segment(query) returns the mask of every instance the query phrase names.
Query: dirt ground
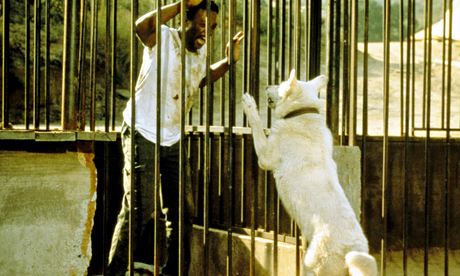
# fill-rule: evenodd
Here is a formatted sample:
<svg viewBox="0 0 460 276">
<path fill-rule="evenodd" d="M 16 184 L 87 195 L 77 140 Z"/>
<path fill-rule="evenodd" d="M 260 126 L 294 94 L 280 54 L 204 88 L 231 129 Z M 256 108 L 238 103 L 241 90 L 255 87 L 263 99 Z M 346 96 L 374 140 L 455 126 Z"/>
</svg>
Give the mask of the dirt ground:
<svg viewBox="0 0 460 276">
<path fill-rule="evenodd" d="M 433 248 L 429 250 L 428 259 L 428 275 L 438 276 L 439 275 L 444 275 L 445 270 L 445 256 L 443 248 Z M 424 274 L 424 250 L 412 250 L 408 252 L 407 265 L 407 275 L 415 276 Z M 393 251 L 386 254 L 386 275 L 395 276 L 404 275 L 403 258 L 403 251 Z M 448 256 L 448 275 L 460 275 L 460 250 L 450 250 Z M 381 263 L 380 254 L 373 254 L 379 264 Z M 381 271 L 381 267 L 379 267 L 379 271 Z"/>
<path fill-rule="evenodd" d="M 439 41 L 432 41 L 431 89 L 424 88 L 425 54 L 423 41 L 417 41 L 415 45 L 415 81 L 414 94 L 410 93 L 411 100 L 410 116 L 411 120 L 410 127 L 415 128 L 414 135 L 423 137 L 427 134 L 423 129 L 423 117 L 427 118 L 428 113 L 424 113 L 423 109 L 424 103 L 423 99 L 431 96 L 430 119 L 430 128 L 445 128 L 447 123 L 447 81 L 443 83 L 443 73 L 447 80 L 447 42 L 445 46 L 445 66 L 443 66 L 443 43 Z M 369 102 L 369 135 L 382 135 L 384 126 L 383 109 L 384 98 L 383 89 L 383 61 L 384 57 L 383 43 L 369 43 L 368 49 L 369 55 L 368 88 Z M 389 129 L 389 135 L 401 135 L 402 118 L 404 118 L 405 109 L 400 106 L 405 106 L 407 69 L 405 64 L 401 71 L 401 44 L 393 41 L 390 45 Z M 451 82 L 450 126 L 456 131 L 451 131 L 451 137 L 460 137 L 460 65 L 460 42 L 453 42 L 452 47 Z M 358 59 L 358 132 L 361 133 L 362 107 L 362 93 L 363 78 L 362 61 L 364 45 L 359 43 L 358 48 L 360 53 Z M 445 131 L 431 131 L 430 136 L 445 137 Z M 405 62 L 407 54 L 407 44 L 403 43 L 403 57 Z M 401 87 L 401 75 L 404 79 Z M 411 79 L 414 73 L 411 68 Z"/>
</svg>

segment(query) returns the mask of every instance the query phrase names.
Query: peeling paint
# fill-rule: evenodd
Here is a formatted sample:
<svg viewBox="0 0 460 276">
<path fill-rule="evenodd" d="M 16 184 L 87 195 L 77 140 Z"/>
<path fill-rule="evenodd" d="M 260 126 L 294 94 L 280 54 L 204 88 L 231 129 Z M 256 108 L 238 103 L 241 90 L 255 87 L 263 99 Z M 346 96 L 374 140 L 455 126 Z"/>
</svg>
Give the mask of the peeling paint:
<svg viewBox="0 0 460 276">
<path fill-rule="evenodd" d="M 86 257 L 86 258 L 90 257 L 88 253 L 88 249 L 91 241 L 91 235 L 93 224 L 93 219 L 95 214 L 96 208 L 96 202 L 97 180 L 97 174 L 96 167 L 93 161 L 94 157 L 94 150 L 93 143 L 82 143 L 78 145 L 78 158 L 81 164 L 87 168 L 88 168 L 90 175 L 90 187 L 87 210 L 87 213 L 84 231 L 82 236 L 81 251 L 82 256 Z"/>
</svg>

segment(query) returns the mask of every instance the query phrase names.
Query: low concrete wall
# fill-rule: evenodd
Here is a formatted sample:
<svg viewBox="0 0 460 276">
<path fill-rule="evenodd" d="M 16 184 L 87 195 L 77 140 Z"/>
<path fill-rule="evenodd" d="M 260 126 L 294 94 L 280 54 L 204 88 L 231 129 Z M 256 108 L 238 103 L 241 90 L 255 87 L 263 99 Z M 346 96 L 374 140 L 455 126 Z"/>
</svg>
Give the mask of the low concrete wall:
<svg viewBox="0 0 460 276">
<path fill-rule="evenodd" d="M 90 153 L 65 151 L 58 152 L 0 151 L 0 181 L 1 185 L 0 206 L 0 275 L 85 275 L 91 258 L 91 234 L 96 203 L 96 171 L 92 161 L 94 154 Z"/>
</svg>

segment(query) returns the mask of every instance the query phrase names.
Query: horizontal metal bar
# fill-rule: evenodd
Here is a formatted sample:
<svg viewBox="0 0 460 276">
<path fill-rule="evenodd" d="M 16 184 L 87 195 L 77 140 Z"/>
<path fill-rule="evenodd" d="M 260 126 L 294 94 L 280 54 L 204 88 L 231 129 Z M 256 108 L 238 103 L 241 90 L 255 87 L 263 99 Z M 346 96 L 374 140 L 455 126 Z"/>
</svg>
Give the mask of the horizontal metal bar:
<svg viewBox="0 0 460 276">
<path fill-rule="evenodd" d="M 24 140 L 47 141 L 53 141 L 57 142 L 64 141 L 103 141 L 112 142 L 117 141 L 120 135 L 119 132 L 81 132 L 65 131 L 67 132 L 59 131 L 52 131 L 50 132 L 46 131 L 20 130 L 0 130 L 0 140 Z"/>
</svg>

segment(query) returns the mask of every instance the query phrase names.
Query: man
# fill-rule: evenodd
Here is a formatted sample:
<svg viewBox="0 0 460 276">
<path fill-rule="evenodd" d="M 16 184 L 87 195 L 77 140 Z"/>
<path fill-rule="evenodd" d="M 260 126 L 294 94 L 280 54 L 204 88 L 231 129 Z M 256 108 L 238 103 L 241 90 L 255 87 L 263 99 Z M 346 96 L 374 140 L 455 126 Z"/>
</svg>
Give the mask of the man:
<svg viewBox="0 0 460 276">
<path fill-rule="evenodd" d="M 128 264 L 130 184 L 131 165 L 131 134 L 135 135 L 134 173 L 136 182 L 133 191 L 135 205 L 133 255 L 135 271 L 152 275 L 153 271 L 153 227 L 154 223 L 152 215 L 154 210 L 154 156 L 157 133 L 156 123 L 157 91 L 156 33 L 157 11 L 155 10 L 140 17 L 136 23 L 136 34 L 144 45 L 143 61 L 136 87 L 136 120 L 134 134 L 131 127 L 131 99 L 123 113 L 124 122 L 121 129 L 124 158 L 124 185 L 125 193 L 122 206 L 114 232 L 110 253 L 108 270 L 110 275 L 124 275 Z M 180 101 L 181 85 L 181 36 L 185 34 L 186 62 L 186 112 L 190 110 L 195 92 L 207 83 L 206 77 L 206 29 L 207 7 L 206 0 L 184 0 L 187 8 L 185 30 L 170 28 L 164 25 L 161 26 L 161 101 L 161 119 L 160 158 L 162 209 L 167 220 L 167 247 L 168 255 L 166 263 L 161 269 L 161 275 L 178 275 L 178 214 L 179 152 L 181 105 Z M 217 80 L 229 69 L 230 63 L 238 61 L 240 56 L 240 43 L 244 36 L 241 31 L 233 37 L 234 48 L 233 62 L 228 55 L 229 44 L 227 47 L 227 57 L 211 66 L 210 71 L 211 82 Z M 161 16 L 162 25 L 180 13 L 181 1 L 162 7 Z M 211 0 L 210 28 L 212 33 L 217 26 L 218 6 Z M 189 243 L 185 242 L 184 254 L 185 264 L 183 274 L 187 275 L 190 258 Z M 191 222 L 186 211 L 185 220 L 190 229 Z"/>
</svg>

